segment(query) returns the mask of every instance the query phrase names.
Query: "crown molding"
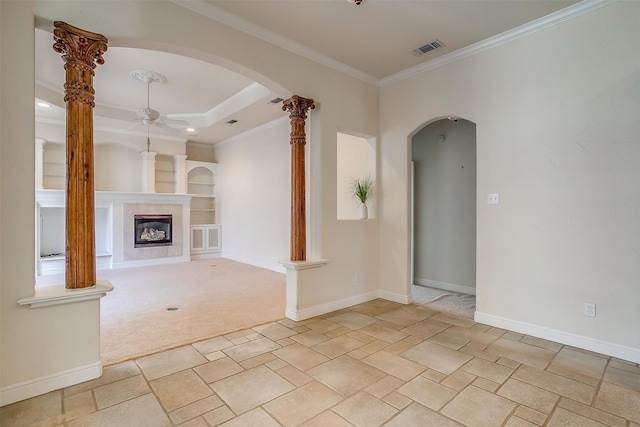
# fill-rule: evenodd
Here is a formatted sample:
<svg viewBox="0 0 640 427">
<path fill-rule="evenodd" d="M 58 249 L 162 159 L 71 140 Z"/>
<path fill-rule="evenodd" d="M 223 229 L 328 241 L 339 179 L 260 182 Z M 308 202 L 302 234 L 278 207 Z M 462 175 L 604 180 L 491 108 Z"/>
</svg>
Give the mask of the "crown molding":
<svg viewBox="0 0 640 427">
<path fill-rule="evenodd" d="M 372 85 L 378 86 L 379 79 L 318 52 L 303 45 L 266 29 L 225 11 L 218 7 L 201 0 L 170 0 L 174 3 L 187 9 L 228 26 L 287 50 L 313 61 Z"/>
<path fill-rule="evenodd" d="M 432 60 L 380 79 L 379 84 L 380 88 L 451 63 L 468 57 L 545 29 L 608 5 L 614 3 L 619 0 L 584 0 L 566 8 L 513 29 L 481 41 L 464 48 L 455 51 Z"/>
<path fill-rule="evenodd" d="M 577 17 L 613 3 L 619 0 L 584 0 L 561 10 L 484 40 L 421 64 L 379 79 L 320 53 L 316 51 L 234 15 L 202 0 L 170 0 L 178 5 L 216 21 L 285 49 L 367 83 L 382 87 L 414 76 L 468 57 Z"/>
</svg>

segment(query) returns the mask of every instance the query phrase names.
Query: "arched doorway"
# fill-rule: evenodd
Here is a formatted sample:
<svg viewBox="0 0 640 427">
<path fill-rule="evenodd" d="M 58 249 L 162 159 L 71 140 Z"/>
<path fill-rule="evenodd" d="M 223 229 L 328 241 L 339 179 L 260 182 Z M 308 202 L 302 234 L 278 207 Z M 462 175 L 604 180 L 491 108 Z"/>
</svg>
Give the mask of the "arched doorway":
<svg viewBox="0 0 640 427">
<path fill-rule="evenodd" d="M 131 107 L 144 105 L 132 92 L 146 94 L 137 90 L 143 87 L 130 73 L 140 64 L 168 75 L 185 99 L 191 95 L 189 87 L 211 104 L 229 99 L 213 94 L 214 85 L 223 86 L 223 93 L 244 99 L 245 105 L 253 102 L 272 108 L 274 117 L 284 117 L 280 106 L 269 102 L 275 99 L 276 93 L 243 76 L 214 64 L 216 58 L 195 52 L 189 57 L 163 50 L 111 46 L 108 65 L 113 68 L 104 70 L 98 81 L 112 82 L 95 93 L 100 115 L 95 121 L 99 126 L 95 141 L 98 157 L 96 189 L 104 198 L 97 208 L 96 220 L 99 278 L 108 280 L 117 287 L 101 304 L 101 359 L 106 365 L 217 335 L 280 319 L 284 310 L 284 274 L 261 269 L 249 282 L 274 285 L 262 298 L 256 298 L 255 286 L 248 291 L 239 286 L 241 269 L 228 260 L 207 260 L 211 255 L 196 252 L 193 237 L 198 230 L 207 235 L 205 249 L 212 249 L 210 230 L 220 232 L 213 188 L 214 178 L 201 174 L 192 178 L 190 172 L 200 164 L 213 168 L 216 158 L 210 144 L 200 141 L 186 129 L 133 128 Z M 38 95 L 48 102 L 49 113 L 37 111 L 35 129 L 40 143 L 39 162 L 41 182 L 38 188 L 56 195 L 64 190 L 64 121 L 45 114 L 65 116 L 56 91 L 39 89 Z M 173 217 L 173 243 L 164 247 L 153 247 L 154 253 L 134 254 L 133 220 L 139 207 L 151 214 L 165 212 Z M 51 49 L 51 35 L 48 29 L 36 29 L 36 58 L 39 66 L 35 85 L 62 88 L 64 69 L 58 54 Z M 39 217 L 36 235 L 47 235 L 46 251 L 37 251 L 36 257 L 58 262 L 64 266 L 64 258 L 50 255 L 64 252 L 64 233 L 49 233 L 50 229 L 64 229 L 64 210 L 56 199 L 52 214 Z M 150 106 L 147 86 L 147 106 L 166 112 L 188 113 L 195 104 L 172 95 L 165 106 L 158 92 Z M 50 268 L 47 277 L 39 275 L 36 286 L 61 283 L 60 272 Z M 279 175 L 275 184 L 262 176 L 263 191 L 284 188 L 289 179 Z M 106 103 L 99 96 L 121 94 L 122 104 Z M 197 127 L 201 138 L 214 125 L 203 119 Z M 236 282 L 228 293 L 213 283 L 215 279 L 220 284 L 233 273 L 233 280 L 224 281 L 225 285 Z M 284 131 L 269 140 L 288 141 L 288 125 Z M 231 325 L 230 316 L 221 315 L 225 310 L 238 315 L 234 320 L 244 324 Z M 193 88 L 190 80 L 212 81 L 206 89 L 202 83 Z M 188 106 L 183 111 L 171 110 L 173 103 Z M 272 311 L 268 317 L 256 316 L 263 308 Z M 255 273 L 258 267 L 247 265 L 242 270 Z M 205 318 L 210 313 L 217 313 L 218 322 Z M 242 302 L 223 299 L 222 295 L 241 298 Z M 206 296 L 205 291 L 218 289 L 218 295 Z M 277 294 L 278 299 L 269 303 L 265 297 Z M 282 88 L 273 84 L 279 94 L 289 94 Z M 290 148 L 287 143 L 282 150 L 285 158 Z M 287 233 L 281 232 L 282 239 L 287 245 Z M 43 75 L 52 80 L 41 85 Z M 268 157 L 262 156 L 261 162 L 268 163 Z M 272 247 L 279 243 L 270 238 Z M 150 285 L 145 289 L 135 283 Z M 200 104 L 204 110 L 212 105 Z M 271 167 L 286 172 L 287 168 Z M 175 292 L 181 288 L 190 292 Z"/>
<path fill-rule="evenodd" d="M 411 260 L 412 300 L 417 303 L 429 304 L 435 308 L 472 318 L 475 307 L 476 258 L 476 125 L 472 122 L 457 118 L 445 118 L 431 122 L 418 131 L 411 139 Z"/>
</svg>

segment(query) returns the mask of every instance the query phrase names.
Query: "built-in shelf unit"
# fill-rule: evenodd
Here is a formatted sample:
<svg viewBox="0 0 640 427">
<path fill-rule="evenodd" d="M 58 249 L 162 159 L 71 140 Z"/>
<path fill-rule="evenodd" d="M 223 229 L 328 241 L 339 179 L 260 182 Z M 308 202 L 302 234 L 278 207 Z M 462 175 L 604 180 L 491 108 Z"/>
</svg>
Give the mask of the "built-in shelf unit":
<svg viewBox="0 0 640 427">
<path fill-rule="evenodd" d="M 172 156 L 158 154 L 155 158 L 155 193 L 174 193 L 176 186 L 176 172 L 174 168 L 174 160 Z"/>
<path fill-rule="evenodd" d="M 191 252 L 193 257 L 201 257 L 221 251 L 221 225 L 216 223 L 216 210 L 215 189 L 218 164 L 214 163 L 186 160 L 187 192 L 192 196 L 191 203 Z"/>
<path fill-rule="evenodd" d="M 109 161 L 119 155 L 124 164 L 131 166 L 138 164 L 141 181 L 133 180 L 131 189 L 127 190 L 121 179 L 115 186 L 125 191 L 101 191 L 100 180 L 96 182 L 95 203 L 95 222 L 96 264 L 99 269 L 167 262 L 180 262 L 185 260 L 218 256 L 221 252 L 221 225 L 216 222 L 216 208 L 215 189 L 218 167 L 216 163 L 186 160 L 187 156 L 180 154 L 169 155 L 150 152 L 128 153 L 111 149 L 102 159 Z M 36 270 L 37 275 L 65 273 L 65 231 L 66 227 L 65 200 L 66 162 L 64 144 L 36 139 Z M 182 236 L 178 239 L 174 236 L 174 249 L 146 249 L 142 256 L 132 253 L 126 233 L 132 219 L 123 215 L 129 205 L 145 210 L 140 205 L 152 205 L 163 211 L 174 211 L 175 217 L 180 219 L 174 231 Z M 103 184 L 110 184 L 109 175 L 104 173 L 106 167 L 116 171 L 117 167 L 103 162 L 97 166 L 102 170 Z M 135 187 L 141 183 L 142 191 Z"/>
</svg>

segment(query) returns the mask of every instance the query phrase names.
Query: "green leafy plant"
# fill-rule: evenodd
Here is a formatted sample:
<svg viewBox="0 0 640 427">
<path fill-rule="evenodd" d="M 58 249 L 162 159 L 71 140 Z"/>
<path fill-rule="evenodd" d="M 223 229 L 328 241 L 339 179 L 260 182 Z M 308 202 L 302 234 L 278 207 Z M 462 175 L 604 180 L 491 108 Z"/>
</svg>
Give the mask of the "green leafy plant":
<svg viewBox="0 0 640 427">
<path fill-rule="evenodd" d="M 373 193 L 373 189 L 374 181 L 368 176 L 362 178 L 355 178 L 352 180 L 351 189 L 352 196 L 357 199 L 362 203 L 364 203 L 372 197 Z"/>
</svg>

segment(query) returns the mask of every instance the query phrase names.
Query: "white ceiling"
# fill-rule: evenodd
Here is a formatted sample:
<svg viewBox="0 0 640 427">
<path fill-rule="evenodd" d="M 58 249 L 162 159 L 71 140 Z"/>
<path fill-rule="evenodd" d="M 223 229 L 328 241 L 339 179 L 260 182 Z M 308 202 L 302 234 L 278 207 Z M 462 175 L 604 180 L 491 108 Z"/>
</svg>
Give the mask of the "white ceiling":
<svg viewBox="0 0 640 427">
<path fill-rule="evenodd" d="M 447 55 L 457 52 L 578 3 L 573 0 L 364 0 L 360 6 L 342 0 L 172 0 L 178 4 L 221 22 L 373 84 L 380 84 Z M 159 72 L 167 78 L 166 83 L 150 85 L 150 107 L 171 119 L 187 120 L 196 131 L 190 134 L 183 125 L 176 134 L 151 126 L 151 136 L 182 141 L 192 141 L 213 144 L 283 116 L 280 103 L 273 105 L 267 101 L 287 94 L 276 94 L 241 75 L 205 62 L 161 52 L 127 48 L 110 47 L 105 57 L 105 64 L 97 67 L 94 85 L 96 92 L 95 126 L 146 138 L 146 125 L 130 129 L 135 123 L 135 110 L 147 105 L 147 85 L 130 76 L 131 70 L 144 69 Z M 52 34 L 38 30 L 36 34 L 36 97 L 52 104 L 51 108 L 36 107 L 36 120 L 64 123 L 64 106 L 62 90 L 64 72 L 61 57 L 52 50 Z M 444 47 L 416 58 L 410 51 L 438 39 Z M 225 124 L 231 118 L 239 121 L 233 125 Z"/>
</svg>

